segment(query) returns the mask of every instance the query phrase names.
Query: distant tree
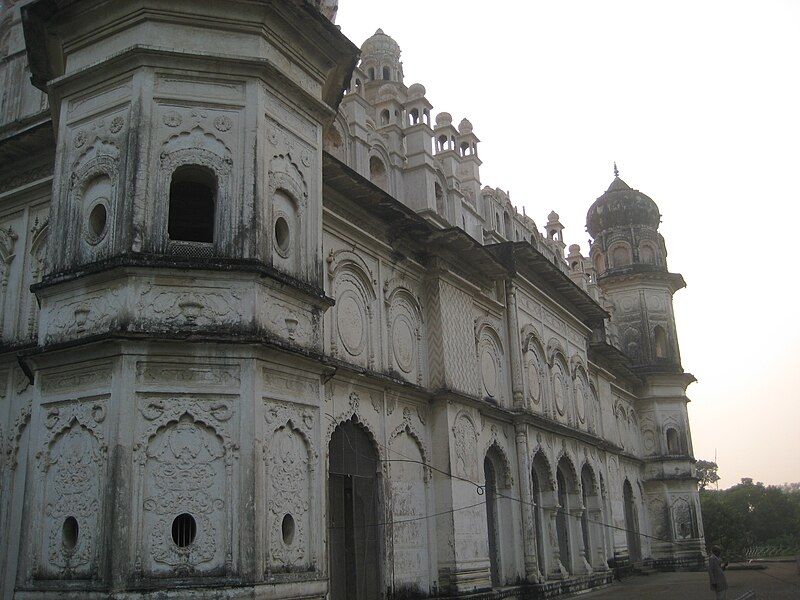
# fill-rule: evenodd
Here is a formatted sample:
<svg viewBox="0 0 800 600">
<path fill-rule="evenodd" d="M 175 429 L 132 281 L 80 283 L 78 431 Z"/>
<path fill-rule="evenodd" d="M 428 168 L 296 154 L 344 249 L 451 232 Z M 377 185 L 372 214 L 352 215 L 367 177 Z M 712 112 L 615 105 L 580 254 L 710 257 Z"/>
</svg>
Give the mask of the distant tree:
<svg viewBox="0 0 800 600">
<path fill-rule="evenodd" d="M 702 460 L 698 460 L 695 466 L 697 471 L 699 488 L 703 490 L 709 486 L 717 482 L 720 478 L 717 473 L 718 469 L 718 466 L 715 462 Z"/>
<path fill-rule="evenodd" d="M 741 483 L 725 490 L 702 490 L 700 494 L 706 542 L 709 546 L 717 544 L 724 548 L 728 556 L 741 556 L 748 546 L 779 546 L 790 548 L 800 546 L 800 493 L 785 491 L 778 486 L 766 486 L 760 482 L 754 483 L 752 478 L 743 478 Z"/>
</svg>

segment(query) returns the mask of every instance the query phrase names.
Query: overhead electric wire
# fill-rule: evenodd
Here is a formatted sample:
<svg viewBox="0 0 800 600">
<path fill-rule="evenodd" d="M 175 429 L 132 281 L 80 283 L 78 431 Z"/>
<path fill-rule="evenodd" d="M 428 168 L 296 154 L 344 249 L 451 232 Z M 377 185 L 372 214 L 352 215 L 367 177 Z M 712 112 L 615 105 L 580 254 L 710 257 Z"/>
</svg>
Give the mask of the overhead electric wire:
<svg viewBox="0 0 800 600">
<path fill-rule="evenodd" d="M 486 486 L 466 478 L 438 468 L 425 462 L 414 459 L 382 444 L 373 438 L 372 441 L 378 446 L 389 452 L 395 453 L 404 459 L 374 458 L 358 452 L 352 444 L 347 432 L 343 430 L 347 442 L 353 452 L 372 462 L 405 462 L 419 464 L 452 479 L 459 480 L 475 486 L 477 495 L 484 495 Z M 450 509 L 437 513 L 400 521 L 392 521 L 362 525 L 357 528 L 375 527 L 427 519 L 457 512 L 485 504 L 485 499 L 483 501 L 472 505 Z M 568 509 L 558 506 L 546 507 L 511 496 L 496 491 L 497 497 L 514 501 L 533 508 L 543 508 L 556 511 L 574 518 L 582 518 L 581 514 L 571 513 Z M 606 528 L 631 533 L 649 539 L 663 542 L 672 543 L 673 540 L 650 535 L 634 530 L 606 523 L 592 519 L 587 516 L 587 521 Z M 323 414 L 336 424 L 336 418 L 328 413 Z M 343 527 L 329 526 L 329 529 L 338 529 Z"/>
</svg>

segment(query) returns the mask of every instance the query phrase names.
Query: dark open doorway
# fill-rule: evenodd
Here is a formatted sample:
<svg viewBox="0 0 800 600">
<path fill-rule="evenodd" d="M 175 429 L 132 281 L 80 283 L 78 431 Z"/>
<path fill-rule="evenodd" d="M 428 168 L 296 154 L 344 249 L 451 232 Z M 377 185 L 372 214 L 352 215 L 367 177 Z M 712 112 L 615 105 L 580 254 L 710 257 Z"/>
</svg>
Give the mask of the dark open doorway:
<svg viewBox="0 0 800 600">
<path fill-rule="evenodd" d="M 328 512 L 329 518 L 330 600 L 372 600 L 382 598 L 381 571 L 382 543 L 383 537 L 380 464 L 378 455 L 374 445 L 363 428 L 353 421 L 348 421 L 339 425 L 333 433 L 329 446 Z"/>
</svg>

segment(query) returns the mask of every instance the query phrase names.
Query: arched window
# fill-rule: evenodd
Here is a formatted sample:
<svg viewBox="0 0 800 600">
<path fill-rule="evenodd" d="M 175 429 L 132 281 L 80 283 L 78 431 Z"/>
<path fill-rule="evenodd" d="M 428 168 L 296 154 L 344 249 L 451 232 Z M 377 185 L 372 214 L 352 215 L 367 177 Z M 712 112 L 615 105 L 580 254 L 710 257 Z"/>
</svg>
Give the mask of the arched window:
<svg viewBox="0 0 800 600">
<path fill-rule="evenodd" d="M 677 455 L 682 454 L 682 450 L 680 442 L 680 437 L 677 430 L 671 427 L 666 430 L 667 452 L 670 455 Z"/>
<path fill-rule="evenodd" d="M 645 264 L 656 265 L 656 256 L 653 247 L 649 244 L 642 244 L 639 248 L 639 259 L 641 263 Z"/>
<path fill-rule="evenodd" d="M 503 220 L 505 237 L 510 240 L 512 236 L 511 219 L 509 213 L 504 212 Z"/>
<path fill-rule="evenodd" d="M 601 253 L 597 253 L 594 257 L 593 261 L 596 274 L 599 275 L 606 271 L 605 256 Z"/>
<path fill-rule="evenodd" d="M 384 109 L 381 113 L 381 125 L 385 125 L 389 124 L 390 120 L 390 113 L 388 109 Z"/>
<path fill-rule="evenodd" d="M 385 191 L 388 191 L 388 176 L 385 165 L 381 159 L 373 155 L 370 159 L 370 180 L 376 185 Z"/>
<path fill-rule="evenodd" d="M 415 108 L 408 112 L 409 120 L 409 125 L 415 125 L 419 123 L 419 113 L 418 109 Z"/>
<path fill-rule="evenodd" d="M 375 80 L 375 69 L 372 67 L 370 67 L 368 71 L 368 76 L 370 80 Z"/>
<path fill-rule="evenodd" d="M 613 249 L 612 258 L 613 267 L 618 268 L 630 265 L 631 261 L 630 249 L 625 244 L 620 244 Z"/>
<path fill-rule="evenodd" d="M 462 157 L 470 154 L 470 147 L 468 142 L 463 142 L 460 146 L 460 152 Z"/>
<path fill-rule="evenodd" d="M 382 71 L 383 79 L 383 80 L 387 80 L 387 81 L 391 79 L 390 70 L 389 66 L 384 66 Z"/>
<path fill-rule="evenodd" d="M 435 193 L 436 209 L 438 214 L 444 217 L 446 216 L 446 206 L 445 204 L 443 190 L 440 184 L 437 181 L 435 184 Z"/>
<path fill-rule="evenodd" d="M 669 354 L 669 347 L 667 335 L 663 327 L 659 325 L 654 328 L 654 338 L 655 354 L 656 358 L 667 358 Z"/>
<path fill-rule="evenodd" d="M 188 165 L 177 168 L 172 176 L 170 187 L 168 221 L 168 235 L 170 240 L 194 242 L 213 243 L 214 237 L 215 206 L 217 186 L 216 176 L 209 170 L 200 166 Z"/>
</svg>

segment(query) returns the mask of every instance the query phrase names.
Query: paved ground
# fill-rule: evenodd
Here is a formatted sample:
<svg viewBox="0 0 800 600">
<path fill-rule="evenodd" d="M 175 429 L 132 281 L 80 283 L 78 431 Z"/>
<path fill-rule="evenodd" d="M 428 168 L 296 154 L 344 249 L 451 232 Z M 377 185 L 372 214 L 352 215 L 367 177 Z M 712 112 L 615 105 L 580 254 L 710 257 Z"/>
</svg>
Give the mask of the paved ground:
<svg viewBox="0 0 800 600">
<path fill-rule="evenodd" d="M 710 591 L 706 572 L 691 572 L 689 573 L 657 573 L 647 576 L 632 576 L 601 590 L 579 595 L 581 600 L 712 600 L 714 596 Z M 740 596 L 751 590 L 755 591 L 757 600 L 800 600 L 800 577 L 796 563 L 769 563 L 767 570 L 728 571 L 726 575 L 729 585 L 727 600 L 735 600 Z"/>
</svg>

